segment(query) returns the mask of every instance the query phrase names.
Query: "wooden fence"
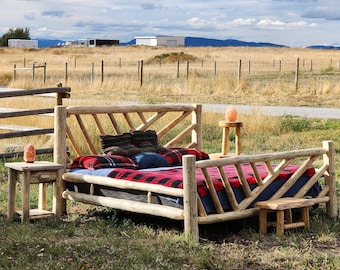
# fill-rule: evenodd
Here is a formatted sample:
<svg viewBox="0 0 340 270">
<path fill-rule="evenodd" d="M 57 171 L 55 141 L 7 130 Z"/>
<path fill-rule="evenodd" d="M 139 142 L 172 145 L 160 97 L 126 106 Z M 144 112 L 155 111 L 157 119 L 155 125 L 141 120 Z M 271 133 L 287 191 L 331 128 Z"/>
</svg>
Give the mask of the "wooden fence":
<svg viewBox="0 0 340 270">
<path fill-rule="evenodd" d="M 9 108 L 0 108 L 0 145 L 2 140 L 22 137 L 54 134 L 54 130 L 53 126 L 46 128 L 40 128 L 36 126 L 32 127 L 12 124 L 15 123 L 15 118 L 21 117 L 44 116 L 54 116 L 54 106 L 51 107 L 35 109 Z M 68 87 L 56 87 L 54 88 L 49 88 L 25 90 L 8 89 L 0 90 L 0 99 L 11 98 L 15 98 L 17 103 L 20 104 L 20 97 L 34 96 L 35 98 L 40 99 L 48 97 L 53 97 L 56 101 L 53 105 L 62 105 L 63 98 L 69 98 L 71 89 Z M 22 155 L 24 151 L 15 151 L 15 149 L 7 149 L 4 153 L 0 153 L 0 158 L 8 158 Z M 37 154 L 53 153 L 53 148 L 42 148 L 40 149 L 36 149 Z M 4 124 L 4 122 L 10 122 L 11 124 Z M 44 121 L 41 117 L 39 121 Z"/>
<path fill-rule="evenodd" d="M 42 68 L 43 70 L 43 81 L 45 84 L 46 80 L 46 63 L 43 64 L 45 65 L 37 65 L 34 63 L 33 62 L 32 67 L 26 67 L 24 64 L 24 67 L 20 68 L 15 65 L 14 66 L 13 76 L 13 80 L 16 80 L 17 76 L 17 71 L 21 71 L 30 70 L 32 71 L 32 81 L 35 81 L 35 70 L 38 69 Z"/>
<path fill-rule="evenodd" d="M 203 60 L 199 61 L 179 61 L 172 63 L 163 63 L 161 58 L 158 63 L 140 60 L 135 62 L 123 62 L 122 58 L 100 60 L 96 63 L 85 63 L 76 58 L 73 63 L 65 63 L 64 66 L 49 64 L 48 66 L 52 73 L 51 80 L 64 82 L 65 86 L 70 81 L 78 80 L 86 81 L 90 83 L 99 82 L 103 82 L 117 79 L 121 80 L 138 82 L 140 86 L 149 82 L 157 80 L 168 80 L 172 82 L 176 81 L 181 82 L 192 78 L 209 79 L 215 76 L 222 76 L 233 79 L 238 84 L 245 78 L 251 83 L 253 81 L 259 83 L 269 77 L 281 83 L 292 85 L 298 90 L 303 81 L 320 80 L 324 80 L 328 82 L 338 82 L 340 77 L 340 60 L 328 59 L 316 61 L 298 58 L 287 60 L 257 61 L 246 60 L 222 61 Z M 38 79 L 38 74 L 34 75 L 34 70 L 39 67 L 44 67 L 44 74 L 39 76 L 44 82 L 49 79 L 45 64 L 41 66 L 34 66 L 27 68 L 32 70 L 32 80 Z M 14 79 L 20 78 L 18 74 L 15 74 Z M 14 70 L 20 70 L 15 66 Z"/>
</svg>

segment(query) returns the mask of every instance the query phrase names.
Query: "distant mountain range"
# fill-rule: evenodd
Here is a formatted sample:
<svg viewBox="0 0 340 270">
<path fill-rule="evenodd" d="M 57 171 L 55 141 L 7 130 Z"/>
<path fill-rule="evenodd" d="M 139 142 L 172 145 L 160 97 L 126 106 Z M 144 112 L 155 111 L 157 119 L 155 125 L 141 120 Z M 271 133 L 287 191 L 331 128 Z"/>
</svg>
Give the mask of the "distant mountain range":
<svg viewBox="0 0 340 270">
<path fill-rule="evenodd" d="M 277 44 L 261 42 L 257 43 L 258 42 L 247 42 L 233 39 L 229 39 L 223 40 L 206 38 L 194 37 L 186 37 L 185 40 L 185 46 L 192 47 L 228 47 L 242 46 L 253 47 L 285 47 L 287 46 Z M 120 43 L 121 46 L 132 45 L 136 44 L 136 40 L 134 39 L 130 41 L 125 43 Z"/>
<path fill-rule="evenodd" d="M 288 47 L 284 45 L 270 43 L 266 42 L 249 42 L 232 39 L 228 39 L 224 40 L 196 37 L 185 37 L 185 46 L 192 47 L 235 47 L 239 46 L 250 47 Z M 65 41 L 57 39 L 54 40 L 50 39 L 38 39 L 38 47 L 41 48 L 60 46 L 64 46 L 66 43 Z M 320 49 L 340 49 L 340 47 L 331 46 L 317 45 L 313 45 L 305 48 Z M 120 45 L 121 46 L 135 45 L 137 40 L 133 39 L 128 42 L 121 42 Z"/>
</svg>

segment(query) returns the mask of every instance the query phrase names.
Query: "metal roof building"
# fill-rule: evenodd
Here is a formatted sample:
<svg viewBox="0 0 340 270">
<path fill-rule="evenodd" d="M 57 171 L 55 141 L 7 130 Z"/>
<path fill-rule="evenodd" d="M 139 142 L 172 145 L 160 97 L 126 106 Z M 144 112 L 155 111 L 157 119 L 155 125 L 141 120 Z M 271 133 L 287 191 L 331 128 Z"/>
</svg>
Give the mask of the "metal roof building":
<svg viewBox="0 0 340 270">
<path fill-rule="evenodd" d="M 155 46 L 175 47 L 184 47 L 185 45 L 185 38 L 180 36 L 139 36 L 135 37 L 136 41 L 136 45 Z"/>
</svg>

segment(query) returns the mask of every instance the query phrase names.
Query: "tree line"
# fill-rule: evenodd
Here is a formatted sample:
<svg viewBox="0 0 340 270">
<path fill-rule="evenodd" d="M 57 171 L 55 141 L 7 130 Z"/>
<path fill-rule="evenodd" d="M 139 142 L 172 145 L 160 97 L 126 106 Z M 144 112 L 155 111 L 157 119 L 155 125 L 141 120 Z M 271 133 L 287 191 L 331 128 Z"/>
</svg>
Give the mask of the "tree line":
<svg viewBox="0 0 340 270">
<path fill-rule="evenodd" d="M 27 27 L 25 28 L 15 28 L 17 29 L 10 28 L 8 32 L 3 35 L 2 36 L 0 40 L 0 47 L 7 47 L 8 45 L 8 40 L 11 39 L 25 39 L 30 40 L 30 31 Z"/>
</svg>

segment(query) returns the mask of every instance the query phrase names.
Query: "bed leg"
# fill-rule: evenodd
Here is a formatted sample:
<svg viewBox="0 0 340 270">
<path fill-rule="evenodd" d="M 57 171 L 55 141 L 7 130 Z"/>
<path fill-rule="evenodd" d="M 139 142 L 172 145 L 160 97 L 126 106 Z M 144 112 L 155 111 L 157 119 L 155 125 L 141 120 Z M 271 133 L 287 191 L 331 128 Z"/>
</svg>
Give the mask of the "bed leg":
<svg viewBox="0 0 340 270">
<path fill-rule="evenodd" d="M 185 155 L 182 160 L 183 164 L 183 184 L 184 196 L 183 200 L 184 208 L 184 232 L 188 240 L 192 240 L 195 242 L 199 241 L 198 219 L 197 196 L 197 186 L 196 179 L 195 168 L 196 157 L 193 155 Z"/>
<path fill-rule="evenodd" d="M 334 143 L 333 141 L 332 141 L 323 141 L 323 148 L 327 150 L 327 153 L 323 155 L 323 160 L 324 164 L 328 164 L 328 175 L 325 179 L 325 184 L 329 186 L 329 200 L 326 204 L 327 212 L 328 215 L 333 218 L 337 216 L 337 201 L 336 188 L 335 167 Z"/>
<path fill-rule="evenodd" d="M 61 173 L 61 174 L 58 178 L 56 183 L 58 192 L 56 202 L 56 210 L 59 215 L 66 213 L 66 200 L 62 198 L 62 193 L 65 189 L 65 183 L 62 179 L 61 175 L 66 171 L 67 154 L 66 149 L 66 117 L 66 107 L 60 106 L 56 106 L 54 109 L 54 148 L 53 157 L 55 163 L 62 164 L 64 168 Z"/>
</svg>

